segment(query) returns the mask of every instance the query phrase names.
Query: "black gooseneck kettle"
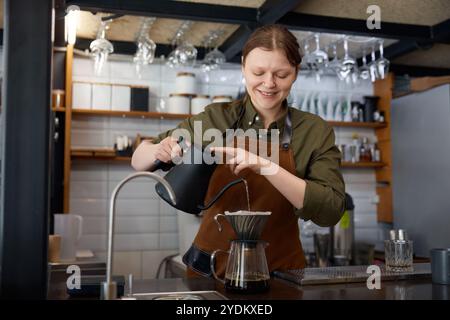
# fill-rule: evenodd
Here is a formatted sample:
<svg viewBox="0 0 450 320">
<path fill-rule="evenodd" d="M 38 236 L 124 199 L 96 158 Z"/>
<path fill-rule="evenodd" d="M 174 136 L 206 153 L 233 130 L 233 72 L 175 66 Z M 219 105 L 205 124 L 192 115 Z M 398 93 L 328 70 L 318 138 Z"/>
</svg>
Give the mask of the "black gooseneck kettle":
<svg viewBox="0 0 450 320">
<path fill-rule="evenodd" d="M 175 206 L 171 201 L 165 187 L 160 183 L 155 184 L 155 190 L 160 197 L 173 207 L 182 211 L 192 214 L 198 214 L 203 210 L 205 210 L 212 206 L 229 188 L 243 181 L 242 177 L 227 184 L 212 198 L 208 204 L 204 204 L 204 200 L 209 186 L 210 179 L 217 165 L 213 158 L 214 155 L 200 147 L 192 145 L 189 148 L 181 137 L 178 142 L 182 150 L 181 160 L 179 164 L 170 163 L 166 163 L 156 159 L 151 171 L 160 169 L 164 171 L 170 171 L 163 177 L 171 186 L 176 196 L 177 200 Z"/>
</svg>

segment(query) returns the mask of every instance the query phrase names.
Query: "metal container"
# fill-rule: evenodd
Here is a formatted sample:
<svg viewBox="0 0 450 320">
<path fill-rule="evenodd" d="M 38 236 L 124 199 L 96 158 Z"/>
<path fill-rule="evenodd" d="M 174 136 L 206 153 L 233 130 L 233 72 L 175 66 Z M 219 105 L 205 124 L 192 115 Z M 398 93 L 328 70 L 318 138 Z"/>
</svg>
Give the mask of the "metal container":
<svg viewBox="0 0 450 320">
<path fill-rule="evenodd" d="M 353 261 L 355 257 L 354 238 L 354 205 L 352 197 L 346 193 L 345 196 L 345 211 L 340 221 L 334 226 L 330 227 L 331 243 L 331 260 L 334 260 L 335 256 L 339 265 L 345 265 L 349 264 Z"/>
</svg>

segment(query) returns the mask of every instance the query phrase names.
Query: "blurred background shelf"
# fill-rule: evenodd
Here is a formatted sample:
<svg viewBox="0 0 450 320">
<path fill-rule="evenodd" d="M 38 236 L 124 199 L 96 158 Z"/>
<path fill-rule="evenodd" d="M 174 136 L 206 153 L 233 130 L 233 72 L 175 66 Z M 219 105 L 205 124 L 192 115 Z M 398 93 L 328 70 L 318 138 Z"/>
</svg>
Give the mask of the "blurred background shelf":
<svg viewBox="0 0 450 320">
<path fill-rule="evenodd" d="M 358 162 L 354 163 L 350 162 L 342 162 L 341 164 L 341 168 L 381 168 L 385 166 L 386 166 L 386 164 L 382 162 Z"/>
<path fill-rule="evenodd" d="M 344 122 L 332 121 L 328 121 L 329 124 L 333 126 L 340 127 L 353 127 L 372 128 L 383 128 L 387 126 L 387 123 L 373 122 Z"/>
<path fill-rule="evenodd" d="M 130 117 L 146 118 L 163 119 L 185 119 L 191 116 L 188 114 L 180 114 L 164 113 L 154 112 L 132 111 L 119 111 L 103 110 L 81 109 L 73 109 L 72 112 L 74 114 L 88 115 L 99 116 L 104 116 L 125 117 L 123 118 Z"/>
</svg>

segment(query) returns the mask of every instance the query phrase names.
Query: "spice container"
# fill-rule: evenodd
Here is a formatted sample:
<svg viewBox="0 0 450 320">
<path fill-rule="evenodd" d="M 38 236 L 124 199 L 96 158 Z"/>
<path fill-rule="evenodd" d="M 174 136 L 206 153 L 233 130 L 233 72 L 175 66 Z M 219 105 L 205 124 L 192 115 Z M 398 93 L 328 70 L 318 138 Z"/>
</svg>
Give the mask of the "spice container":
<svg viewBox="0 0 450 320">
<path fill-rule="evenodd" d="M 184 94 L 174 93 L 169 95 L 167 111 L 168 113 L 181 114 L 189 114 L 190 110 L 190 95 L 188 94 Z"/>
<path fill-rule="evenodd" d="M 64 90 L 53 90 L 52 93 L 52 107 L 55 108 L 64 108 L 65 92 Z"/>
<path fill-rule="evenodd" d="M 212 102 L 215 103 L 230 102 L 232 101 L 232 97 L 227 95 L 217 95 L 219 96 L 214 96 Z"/>
<path fill-rule="evenodd" d="M 211 103 L 211 101 L 209 95 L 196 95 L 193 99 L 192 97 L 191 106 L 191 114 L 197 114 L 203 112 L 205 107 Z"/>
<path fill-rule="evenodd" d="M 196 82 L 195 75 L 194 73 L 184 72 L 179 72 L 176 77 L 175 84 L 175 88 L 176 93 L 184 94 L 188 94 L 192 95 L 196 93 Z"/>
</svg>

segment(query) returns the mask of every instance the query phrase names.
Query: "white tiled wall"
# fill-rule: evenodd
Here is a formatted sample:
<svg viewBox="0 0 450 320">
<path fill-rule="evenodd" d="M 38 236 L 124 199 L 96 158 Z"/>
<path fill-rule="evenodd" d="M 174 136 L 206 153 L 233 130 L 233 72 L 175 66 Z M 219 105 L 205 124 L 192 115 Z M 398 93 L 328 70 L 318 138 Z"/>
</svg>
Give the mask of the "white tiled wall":
<svg viewBox="0 0 450 320">
<path fill-rule="evenodd" d="M 158 198 L 154 190 L 154 182 L 142 178 L 133 181 L 124 186 L 119 195 L 117 203 L 117 219 L 115 245 L 116 252 L 114 266 L 115 272 L 124 274 L 133 273 L 136 278 L 154 278 L 159 264 L 168 255 L 178 252 L 179 242 L 177 219 L 178 212 Z M 71 212 L 84 216 L 84 234 L 81 241 L 80 247 L 93 250 L 99 258 L 105 258 L 106 242 L 107 214 L 110 196 L 117 183 L 133 171 L 129 164 L 102 161 L 74 160 L 72 166 L 70 204 Z M 75 115 L 72 121 L 72 147 L 113 147 L 116 136 L 125 134 L 133 138 L 138 134 L 150 136 L 174 127 L 179 121 L 173 120 L 103 117 Z M 173 89 L 174 80 L 177 71 L 157 64 L 153 64 L 144 68 L 140 80 L 136 75 L 132 63 L 113 61 L 109 62 L 100 77 L 93 75 L 93 66 L 90 60 L 82 58 L 74 58 L 73 81 L 144 85 L 150 87 L 150 107 L 155 110 Z M 376 205 L 373 201 L 376 195 L 375 175 L 372 169 L 345 169 L 343 173 L 348 193 L 352 195 L 356 206 L 355 213 L 356 240 L 374 243 L 381 240 L 379 226 L 376 220 Z M 207 76 L 196 69 L 186 71 L 195 71 L 199 83 L 199 90 L 210 95 L 229 94 L 236 97 L 242 80 L 239 65 L 233 69 L 214 72 Z M 352 93 L 355 100 L 373 93 L 370 82 L 351 89 L 343 87 L 333 78 L 324 78 L 320 84 L 311 79 L 300 76 L 293 88 L 292 94 L 302 94 L 307 90 L 327 92 L 334 94 L 338 92 Z M 354 132 L 371 138 L 375 137 L 373 129 L 345 128 L 335 128 L 337 144 L 349 143 Z M 312 239 L 302 237 L 306 251 L 312 249 Z"/>
</svg>

